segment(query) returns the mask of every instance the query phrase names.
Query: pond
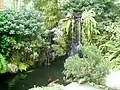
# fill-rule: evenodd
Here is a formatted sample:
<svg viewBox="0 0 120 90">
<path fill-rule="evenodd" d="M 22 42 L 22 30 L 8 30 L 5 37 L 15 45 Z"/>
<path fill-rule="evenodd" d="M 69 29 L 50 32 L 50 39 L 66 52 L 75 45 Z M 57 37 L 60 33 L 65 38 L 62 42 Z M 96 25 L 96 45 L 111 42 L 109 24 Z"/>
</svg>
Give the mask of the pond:
<svg viewBox="0 0 120 90">
<path fill-rule="evenodd" d="M 32 69 L 27 72 L 16 74 L 18 75 L 9 75 L 9 74 L 3 77 L 2 78 L 1 76 L 2 80 L 0 80 L 0 90 L 28 90 L 30 88 L 34 87 L 34 85 L 39 86 L 43 86 L 55 81 L 59 83 L 63 83 L 62 72 L 64 68 L 64 62 L 65 58 L 64 60 L 62 59 L 60 60 L 56 60 L 58 61 L 51 63 L 53 64 L 49 66 L 45 66 L 37 65 L 37 67 L 32 70 Z"/>
</svg>

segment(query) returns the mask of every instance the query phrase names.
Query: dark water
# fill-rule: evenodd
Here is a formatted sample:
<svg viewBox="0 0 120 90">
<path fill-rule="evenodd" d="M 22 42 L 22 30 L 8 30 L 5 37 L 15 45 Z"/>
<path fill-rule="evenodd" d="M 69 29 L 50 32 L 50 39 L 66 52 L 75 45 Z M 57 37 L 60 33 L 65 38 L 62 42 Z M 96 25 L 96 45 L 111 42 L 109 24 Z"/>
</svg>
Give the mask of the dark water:
<svg viewBox="0 0 120 90">
<path fill-rule="evenodd" d="M 58 81 L 58 83 L 63 83 L 62 76 L 62 72 L 64 67 L 63 65 L 64 61 L 58 60 L 59 61 L 55 62 L 50 66 L 43 66 L 39 65 L 34 69 L 24 73 L 20 73 L 16 75 L 9 75 L 2 77 L 2 80 L 0 80 L 0 90 L 28 90 L 28 89 L 33 87 L 34 85 L 39 86 L 43 86 L 48 84 L 53 81 Z"/>
</svg>

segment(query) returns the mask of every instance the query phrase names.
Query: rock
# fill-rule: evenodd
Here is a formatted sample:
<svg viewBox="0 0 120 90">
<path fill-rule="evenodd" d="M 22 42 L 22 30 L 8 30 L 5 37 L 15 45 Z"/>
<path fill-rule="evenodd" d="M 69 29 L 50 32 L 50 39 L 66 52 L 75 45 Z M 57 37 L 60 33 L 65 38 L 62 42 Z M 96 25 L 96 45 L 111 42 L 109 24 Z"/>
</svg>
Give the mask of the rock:
<svg viewBox="0 0 120 90">
<path fill-rule="evenodd" d="M 57 27 L 54 27 L 54 28 L 50 30 L 46 30 L 44 33 L 46 37 L 48 36 L 52 36 L 54 37 L 50 37 L 54 40 L 52 41 L 59 42 L 60 38 L 63 36 L 63 32 Z"/>
<path fill-rule="evenodd" d="M 112 71 L 107 75 L 106 80 L 106 85 L 109 89 L 116 90 L 120 90 L 120 71 Z"/>
<path fill-rule="evenodd" d="M 17 65 L 10 63 L 8 65 L 7 63 L 7 68 L 8 72 L 15 73 L 19 70 L 18 69 Z"/>
<path fill-rule="evenodd" d="M 65 89 L 63 90 L 101 90 L 94 87 L 86 85 L 82 85 L 81 83 L 81 85 L 77 83 L 73 82 L 74 83 L 69 84 L 63 88 Z"/>
</svg>

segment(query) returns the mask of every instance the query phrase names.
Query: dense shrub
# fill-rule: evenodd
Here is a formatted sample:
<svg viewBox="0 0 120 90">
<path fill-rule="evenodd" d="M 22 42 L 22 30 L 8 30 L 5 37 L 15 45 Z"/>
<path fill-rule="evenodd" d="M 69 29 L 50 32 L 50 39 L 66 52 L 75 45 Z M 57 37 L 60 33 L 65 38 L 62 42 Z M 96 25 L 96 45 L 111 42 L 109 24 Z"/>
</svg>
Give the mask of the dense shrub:
<svg viewBox="0 0 120 90">
<path fill-rule="evenodd" d="M 84 80 L 85 83 L 103 84 L 103 80 L 104 76 L 108 73 L 108 65 L 107 63 L 101 55 L 99 51 L 96 47 L 97 46 L 90 45 L 92 46 L 83 46 L 82 50 L 83 54 L 83 58 L 81 58 L 78 56 L 77 55 L 72 57 L 69 57 L 66 61 L 64 65 L 65 69 L 63 73 L 64 73 L 65 77 L 65 80 L 70 81 L 68 82 L 77 81 Z"/>
<path fill-rule="evenodd" d="M 96 14 L 92 9 L 88 11 L 86 10 L 82 13 L 81 22 L 83 23 L 82 26 L 82 43 L 88 43 L 86 42 L 93 43 L 95 42 L 95 38 L 97 35 L 98 33 L 99 35 L 99 30 L 95 29 L 97 28 L 97 22 L 94 17 L 95 17 Z"/>
<path fill-rule="evenodd" d="M 26 69 L 25 64 L 23 63 L 27 63 L 27 65 L 29 65 L 32 63 L 30 62 L 36 60 L 39 56 L 40 52 L 40 48 L 44 43 L 44 39 L 42 38 L 43 30 L 44 32 L 43 26 L 42 17 L 41 19 L 40 12 L 31 10 L 28 11 L 24 9 L 19 12 L 11 10 L 6 10 L 1 14 L 0 15 L 0 48 L 0 53 L 5 56 L 5 57 L 8 62 L 16 64 L 16 65 L 22 69 Z"/>
<path fill-rule="evenodd" d="M 119 10 L 117 7 L 119 7 L 119 5 L 115 4 L 116 3 L 114 2 L 118 0 L 101 0 L 102 1 L 98 0 L 67 0 L 65 1 L 61 0 L 62 4 L 62 6 L 61 7 L 63 12 L 65 13 L 68 11 L 66 10 L 73 9 L 81 11 L 84 11 L 85 9 L 90 10 L 88 9 L 94 8 L 95 10 L 96 13 L 97 11 L 97 19 L 102 20 L 100 19 L 104 19 L 109 20 L 107 19 L 111 20 L 109 19 L 115 19 L 117 15 Z M 111 17 L 112 16 L 114 17 Z"/>
<path fill-rule="evenodd" d="M 100 47 L 102 54 L 103 52 L 104 57 L 108 59 L 111 64 L 111 69 L 115 69 L 119 70 L 120 68 L 120 46 L 119 48 L 120 44 L 120 26 L 119 22 L 114 22 L 116 23 L 111 23 L 107 28 L 106 30 L 108 31 L 108 35 L 104 36 L 106 38 L 103 39 L 104 43 L 101 45 L 100 45 L 99 49 Z M 110 39 L 105 39 L 108 38 Z"/>
</svg>

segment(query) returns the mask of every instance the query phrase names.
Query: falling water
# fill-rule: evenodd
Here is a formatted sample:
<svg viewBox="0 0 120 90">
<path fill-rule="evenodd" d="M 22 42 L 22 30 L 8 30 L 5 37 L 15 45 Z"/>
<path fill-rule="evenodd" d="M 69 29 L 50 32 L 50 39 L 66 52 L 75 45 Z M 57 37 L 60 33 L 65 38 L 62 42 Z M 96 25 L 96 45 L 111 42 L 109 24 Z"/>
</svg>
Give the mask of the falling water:
<svg viewBox="0 0 120 90">
<path fill-rule="evenodd" d="M 80 20 L 81 16 L 80 18 L 80 12 L 74 11 L 73 12 L 72 17 L 73 15 L 72 19 L 73 17 L 72 21 L 72 25 L 71 34 L 71 45 L 70 56 L 73 56 L 77 54 L 79 55 L 80 53 L 81 41 L 80 43 L 81 39 L 80 41 L 80 36 L 81 32 L 80 34 L 81 30 L 81 24 Z"/>
</svg>

